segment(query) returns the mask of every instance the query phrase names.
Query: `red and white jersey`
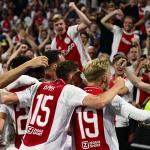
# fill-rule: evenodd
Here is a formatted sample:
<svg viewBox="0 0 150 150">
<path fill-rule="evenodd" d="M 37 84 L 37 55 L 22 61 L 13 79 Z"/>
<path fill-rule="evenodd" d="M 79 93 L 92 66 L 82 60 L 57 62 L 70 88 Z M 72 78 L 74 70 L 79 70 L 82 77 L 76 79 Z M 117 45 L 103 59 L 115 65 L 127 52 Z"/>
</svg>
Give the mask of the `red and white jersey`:
<svg viewBox="0 0 150 150">
<path fill-rule="evenodd" d="M 120 97 L 125 98 L 123 99 L 128 102 L 131 101 L 129 102 L 133 101 L 133 85 L 127 77 L 124 77 L 125 85 L 125 87 L 127 87 L 129 92 L 126 94 Z M 118 127 L 124 127 L 129 126 L 129 118 L 126 118 L 122 116 L 116 114 L 115 119 L 115 126 Z M 110 81 L 109 86 L 112 87 L 113 85 L 113 83 L 115 79 L 114 75 Z"/>
<path fill-rule="evenodd" d="M 138 103 L 142 106 L 143 105 L 145 100 L 150 96 L 150 94 L 139 89 L 137 89 L 136 103 Z M 150 83 L 150 78 L 148 74 L 147 73 L 143 73 L 141 76 L 141 81 L 142 81 L 146 83 Z"/>
<path fill-rule="evenodd" d="M 40 82 L 35 78 L 31 77 L 27 75 L 21 75 L 19 78 L 10 84 L 5 88 L 7 91 L 11 91 L 12 92 L 17 90 L 17 91 L 25 89 L 26 86 L 29 86 L 38 82 Z"/>
<path fill-rule="evenodd" d="M 8 147 L 8 145 L 9 145 L 11 141 L 10 140 L 10 136 L 12 135 L 13 137 L 14 133 L 11 127 L 13 127 L 9 124 L 12 124 L 12 120 L 10 115 L 7 109 L 6 110 L 7 105 L 3 104 L 0 104 L 0 113 L 3 113 L 7 115 L 7 119 L 6 117 L 5 122 L 2 133 L 0 135 L 0 143 L 4 145 L 5 145 L 7 146 L 3 148 L 5 149 L 3 150 L 6 150 L 6 147 Z"/>
<path fill-rule="evenodd" d="M 9 118 L 10 117 L 13 122 L 12 123 L 14 124 L 16 136 L 15 134 L 15 146 L 18 150 L 20 146 L 22 141 L 22 137 L 24 136 L 26 125 L 27 120 L 29 111 L 29 108 L 21 107 L 18 105 L 4 105 L 3 107 L 3 111 L 6 115 L 7 113 L 7 118 Z"/>
<path fill-rule="evenodd" d="M 26 131 L 20 150 L 55 150 L 53 149 L 63 150 L 65 146 L 65 142 L 62 142 L 65 136 L 66 138 L 67 136 L 67 131 L 65 130 L 70 120 L 75 107 L 81 105 L 83 100 L 88 94 L 84 91 L 72 85 L 56 84 L 58 83 L 52 82 L 46 82 L 44 83 L 38 83 L 30 87 L 24 91 L 18 92 L 16 93 L 18 97 L 20 102 L 26 104 L 26 106 L 31 106 L 30 109 L 29 117 L 28 118 Z"/>
<path fill-rule="evenodd" d="M 137 35 L 133 33 L 128 33 L 123 30 L 123 28 L 121 28 L 115 25 L 113 25 L 113 29 L 112 31 L 114 36 L 113 39 L 112 47 L 111 60 L 113 60 L 113 56 L 119 51 L 119 52 L 123 52 L 123 53 L 127 54 L 128 51 L 131 46 L 131 39 L 134 38 L 139 39 Z"/>
<path fill-rule="evenodd" d="M 22 103 L 18 104 L 10 105 L 6 107 L 7 111 L 11 117 L 13 121 L 15 129 L 16 134 L 15 139 L 15 147 L 19 149 L 20 146 L 22 141 L 23 136 L 24 136 L 26 125 L 27 120 L 29 111 L 29 107 L 25 107 Z M 36 80 L 38 79 L 25 75 L 20 76 L 17 80 L 16 80 L 7 86 L 5 89 L 11 92 L 14 92 L 21 91 L 34 84 L 40 81 Z"/>
<path fill-rule="evenodd" d="M 83 44 L 81 40 L 80 35 L 77 29 L 78 25 L 73 26 L 69 27 L 66 33 L 64 34 L 62 39 L 60 39 L 56 34 L 56 36 L 53 40 L 51 44 L 51 50 L 53 50 L 57 49 L 61 51 L 64 55 L 66 59 L 67 60 L 71 60 L 75 62 L 79 67 L 81 71 L 83 67 L 90 59 L 91 61 L 91 59 L 88 53 L 84 48 Z"/>
<path fill-rule="evenodd" d="M 97 150 L 95 149 L 104 150 L 119 150 L 118 140 L 117 140 L 115 128 L 114 119 L 114 115 L 115 113 L 119 115 L 121 115 L 126 118 L 130 118 L 141 121 L 145 121 L 146 120 L 150 122 L 150 113 L 149 111 L 145 111 L 136 108 L 127 102 L 121 97 L 117 95 L 113 98 L 112 102 L 102 109 L 101 111 L 89 108 L 81 107 L 77 107 L 76 111 L 74 111 L 75 119 L 73 122 L 74 132 L 74 136 L 75 140 L 74 143 L 73 150 L 90 149 Z M 98 90 L 94 90 L 97 92 L 93 93 L 95 86 L 94 88 L 90 88 L 86 91 L 96 94 L 98 94 Z M 97 114 L 100 111 L 101 115 Z M 97 140 L 98 136 L 101 139 Z M 105 146 L 103 147 L 97 147 L 99 146 Z M 101 128 L 100 129 L 100 130 L 97 129 Z M 97 132 L 100 131 L 102 132 Z M 78 144 L 80 145 L 75 145 Z"/>
<path fill-rule="evenodd" d="M 75 109 L 75 110 L 72 117 L 72 125 L 73 129 L 74 141 L 73 142 L 75 146 L 74 147 L 75 150 L 87 149 L 92 150 L 109 150 L 109 146 L 106 140 L 104 133 L 104 119 L 103 121 L 104 114 L 103 109 L 97 110 L 99 109 L 94 109 L 86 107 L 80 106 Z M 101 89 L 97 87 L 90 86 L 83 89 L 85 90 L 85 91 L 92 94 L 97 95 L 98 95 L 103 92 L 102 91 Z"/>
</svg>

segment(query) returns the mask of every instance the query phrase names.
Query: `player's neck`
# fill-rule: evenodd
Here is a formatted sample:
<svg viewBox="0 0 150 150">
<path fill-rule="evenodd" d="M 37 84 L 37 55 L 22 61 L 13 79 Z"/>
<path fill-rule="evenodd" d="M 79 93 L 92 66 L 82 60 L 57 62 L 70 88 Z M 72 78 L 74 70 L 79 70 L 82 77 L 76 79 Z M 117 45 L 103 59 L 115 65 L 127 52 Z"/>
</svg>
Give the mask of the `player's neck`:
<svg viewBox="0 0 150 150">
<path fill-rule="evenodd" d="M 87 86 L 101 87 L 100 86 L 98 82 L 87 82 Z"/>
</svg>

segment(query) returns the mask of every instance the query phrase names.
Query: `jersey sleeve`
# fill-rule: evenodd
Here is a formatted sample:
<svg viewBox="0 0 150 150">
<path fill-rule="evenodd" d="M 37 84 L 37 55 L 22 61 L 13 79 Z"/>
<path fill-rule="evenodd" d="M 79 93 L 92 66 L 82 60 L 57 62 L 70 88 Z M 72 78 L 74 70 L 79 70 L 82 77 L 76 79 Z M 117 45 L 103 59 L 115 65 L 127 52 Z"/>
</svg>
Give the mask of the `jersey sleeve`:
<svg viewBox="0 0 150 150">
<path fill-rule="evenodd" d="M 3 104 L 0 104 L 0 113 L 4 113 L 8 115 L 9 111 L 8 110 L 7 105 Z"/>
<path fill-rule="evenodd" d="M 39 83 L 41 82 L 37 83 L 22 91 L 18 92 L 16 92 L 17 96 L 19 100 L 20 105 L 30 107 L 33 95 L 35 94 L 37 89 L 41 83 Z"/>
<path fill-rule="evenodd" d="M 56 44 L 56 38 L 54 38 L 51 43 L 51 50 L 56 50 L 57 49 Z"/>
<path fill-rule="evenodd" d="M 78 25 L 73 25 L 75 26 L 71 26 L 69 27 L 67 32 L 68 34 L 72 39 L 79 33 L 77 27 L 78 29 Z"/>
<path fill-rule="evenodd" d="M 117 113 L 118 114 L 125 117 L 130 119 L 131 118 L 138 121 L 143 121 L 150 122 L 150 111 L 148 111 L 140 109 L 137 108 L 132 105 L 124 100 L 123 98 L 117 95 L 118 96 L 115 96 L 112 102 L 112 104 Z"/>
<path fill-rule="evenodd" d="M 82 105 L 83 99 L 89 94 L 87 93 L 83 90 L 79 88 L 72 85 L 66 85 L 63 90 L 61 94 L 62 98 L 62 100 L 61 98 L 62 102 L 70 106 L 77 106 Z"/>
<path fill-rule="evenodd" d="M 134 85 L 130 82 L 131 81 L 127 79 L 126 81 L 125 79 L 125 86 L 128 88 L 129 92 L 132 92 L 133 86 Z"/>
<path fill-rule="evenodd" d="M 7 86 L 6 89 L 9 91 L 13 89 L 14 89 L 18 88 L 22 86 L 31 85 L 40 81 L 36 80 L 38 79 L 25 75 L 20 76 L 17 80 L 16 80 Z"/>
<path fill-rule="evenodd" d="M 121 28 L 115 25 L 113 25 L 113 27 L 112 32 L 115 33 L 122 31 L 121 30 Z"/>
</svg>

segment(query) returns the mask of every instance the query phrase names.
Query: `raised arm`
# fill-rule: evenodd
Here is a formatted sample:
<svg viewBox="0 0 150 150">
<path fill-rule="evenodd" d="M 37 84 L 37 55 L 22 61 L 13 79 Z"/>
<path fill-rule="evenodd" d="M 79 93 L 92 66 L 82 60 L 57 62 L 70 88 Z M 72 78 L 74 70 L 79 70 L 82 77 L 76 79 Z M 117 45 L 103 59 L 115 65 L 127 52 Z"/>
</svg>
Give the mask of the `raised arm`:
<svg viewBox="0 0 150 150">
<path fill-rule="evenodd" d="M 145 83 L 142 81 L 141 80 L 141 79 L 136 76 L 134 70 L 133 72 L 133 68 L 131 71 L 131 67 L 126 67 L 126 63 L 125 59 L 121 59 L 118 61 L 118 65 L 119 63 L 123 68 L 124 66 L 126 70 L 126 74 L 128 78 L 135 86 L 148 93 L 150 93 L 150 84 Z"/>
<path fill-rule="evenodd" d="M 109 22 L 108 23 L 109 19 L 111 19 L 113 16 L 118 15 L 123 16 L 123 12 L 119 9 L 117 9 L 112 12 L 108 14 L 104 17 L 101 19 L 101 23 L 109 30 L 112 31 L 113 27 L 113 24 Z"/>
<path fill-rule="evenodd" d="M 91 23 L 91 22 L 84 13 L 80 11 L 77 7 L 74 2 L 70 2 L 69 5 L 70 8 L 76 12 L 79 17 L 81 22 L 78 26 L 78 31 L 81 31 L 88 27 Z"/>
<path fill-rule="evenodd" d="M 3 90 L 0 91 L 1 96 L 1 100 L 0 103 L 5 104 L 15 104 L 19 102 L 19 99 L 16 93 L 12 93 L 7 91 L 3 89 Z"/>
<path fill-rule="evenodd" d="M 7 114 L 3 112 L 0 112 L 0 134 L 2 134 L 4 128 L 5 122 L 5 120 L 7 116 Z"/>
<path fill-rule="evenodd" d="M 147 30 L 147 36 L 146 45 L 148 50 L 148 54 L 150 57 L 150 26 Z"/>
<path fill-rule="evenodd" d="M 134 71 L 130 71 L 132 70 L 128 68 L 126 68 L 126 73 L 128 77 L 128 78 L 135 86 L 148 93 L 150 93 L 150 84 L 145 83 L 142 81 L 135 75 Z"/>
<path fill-rule="evenodd" d="M 112 105 L 117 114 L 118 114 L 130 119 L 131 118 L 138 121 L 143 121 L 150 122 L 150 111 L 146 111 L 146 110 L 139 109 L 127 102 L 122 98 L 120 96 L 116 96 L 113 100 Z"/>
<path fill-rule="evenodd" d="M 83 103 L 84 106 L 92 107 L 98 109 L 102 108 L 111 102 L 113 99 L 124 86 L 125 85 L 124 80 L 120 77 L 118 77 L 115 82 L 114 86 L 105 92 L 98 96 L 89 95 L 84 98 Z"/>
<path fill-rule="evenodd" d="M 29 69 L 32 68 L 41 67 L 39 66 L 44 66 L 44 67 L 48 66 L 48 61 L 47 57 L 43 56 L 39 56 L 39 57 L 34 58 L 31 60 L 26 62 L 18 67 L 7 72 L 0 76 L 0 88 L 4 88 L 5 87 L 9 84 L 15 80 L 21 75 Z"/>
</svg>

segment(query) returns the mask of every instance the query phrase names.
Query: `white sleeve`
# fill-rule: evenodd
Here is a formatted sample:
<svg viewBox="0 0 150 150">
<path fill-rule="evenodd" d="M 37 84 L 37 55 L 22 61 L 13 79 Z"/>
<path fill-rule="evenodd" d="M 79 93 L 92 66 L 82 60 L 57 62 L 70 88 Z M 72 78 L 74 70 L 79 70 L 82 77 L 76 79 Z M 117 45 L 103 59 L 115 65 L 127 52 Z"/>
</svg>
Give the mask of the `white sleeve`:
<svg viewBox="0 0 150 150">
<path fill-rule="evenodd" d="M 131 91 L 132 93 L 133 85 L 130 80 L 126 79 L 128 80 L 125 80 L 125 87 L 127 87 L 130 93 Z"/>
<path fill-rule="evenodd" d="M 16 80 L 7 86 L 6 89 L 9 91 L 13 89 L 14 89 L 24 86 L 31 85 L 35 83 L 40 82 L 35 78 L 31 77 L 27 75 L 23 75 L 21 76 Z"/>
<path fill-rule="evenodd" d="M 32 96 L 35 92 L 41 83 L 39 83 L 41 82 L 37 83 L 22 91 L 18 92 L 15 93 L 17 94 L 20 104 L 25 106 L 30 107 L 32 99 Z"/>
<path fill-rule="evenodd" d="M 73 38 L 79 34 L 77 27 L 78 29 L 78 25 L 73 25 L 75 26 L 71 26 L 69 27 L 67 32 L 69 36 L 73 39 L 75 39 Z"/>
<path fill-rule="evenodd" d="M 7 114 L 9 113 L 7 106 L 8 105 L 2 104 L 0 104 L 0 112 Z"/>
<path fill-rule="evenodd" d="M 61 101 L 66 104 L 70 106 L 77 106 L 82 105 L 83 99 L 89 94 L 87 93 L 83 90 L 79 88 L 72 85 L 66 85 L 63 89 L 60 96 L 61 97 Z"/>
<path fill-rule="evenodd" d="M 123 98 L 117 95 L 118 96 L 115 96 L 112 102 L 113 103 L 111 103 L 115 110 L 117 114 L 119 114 L 125 117 L 130 119 L 131 118 L 138 121 L 146 121 L 150 122 L 150 111 L 148 111 L 140 109 L 137 108 L 132 105 L 124 100 Z"/>
<path fill-rule="evenodd" d="M 121 31 L 122 29 L 119 27 L 115 25 L 113 25 L 112 33 L 113 31 L 113 33 L 117 33 Z"/>
<path fill-rule="evenodd" d="M 56 45 L 56 38 L 54 38 L 51 43 L 51 50 L 57 50 Z"/>
</svg>

